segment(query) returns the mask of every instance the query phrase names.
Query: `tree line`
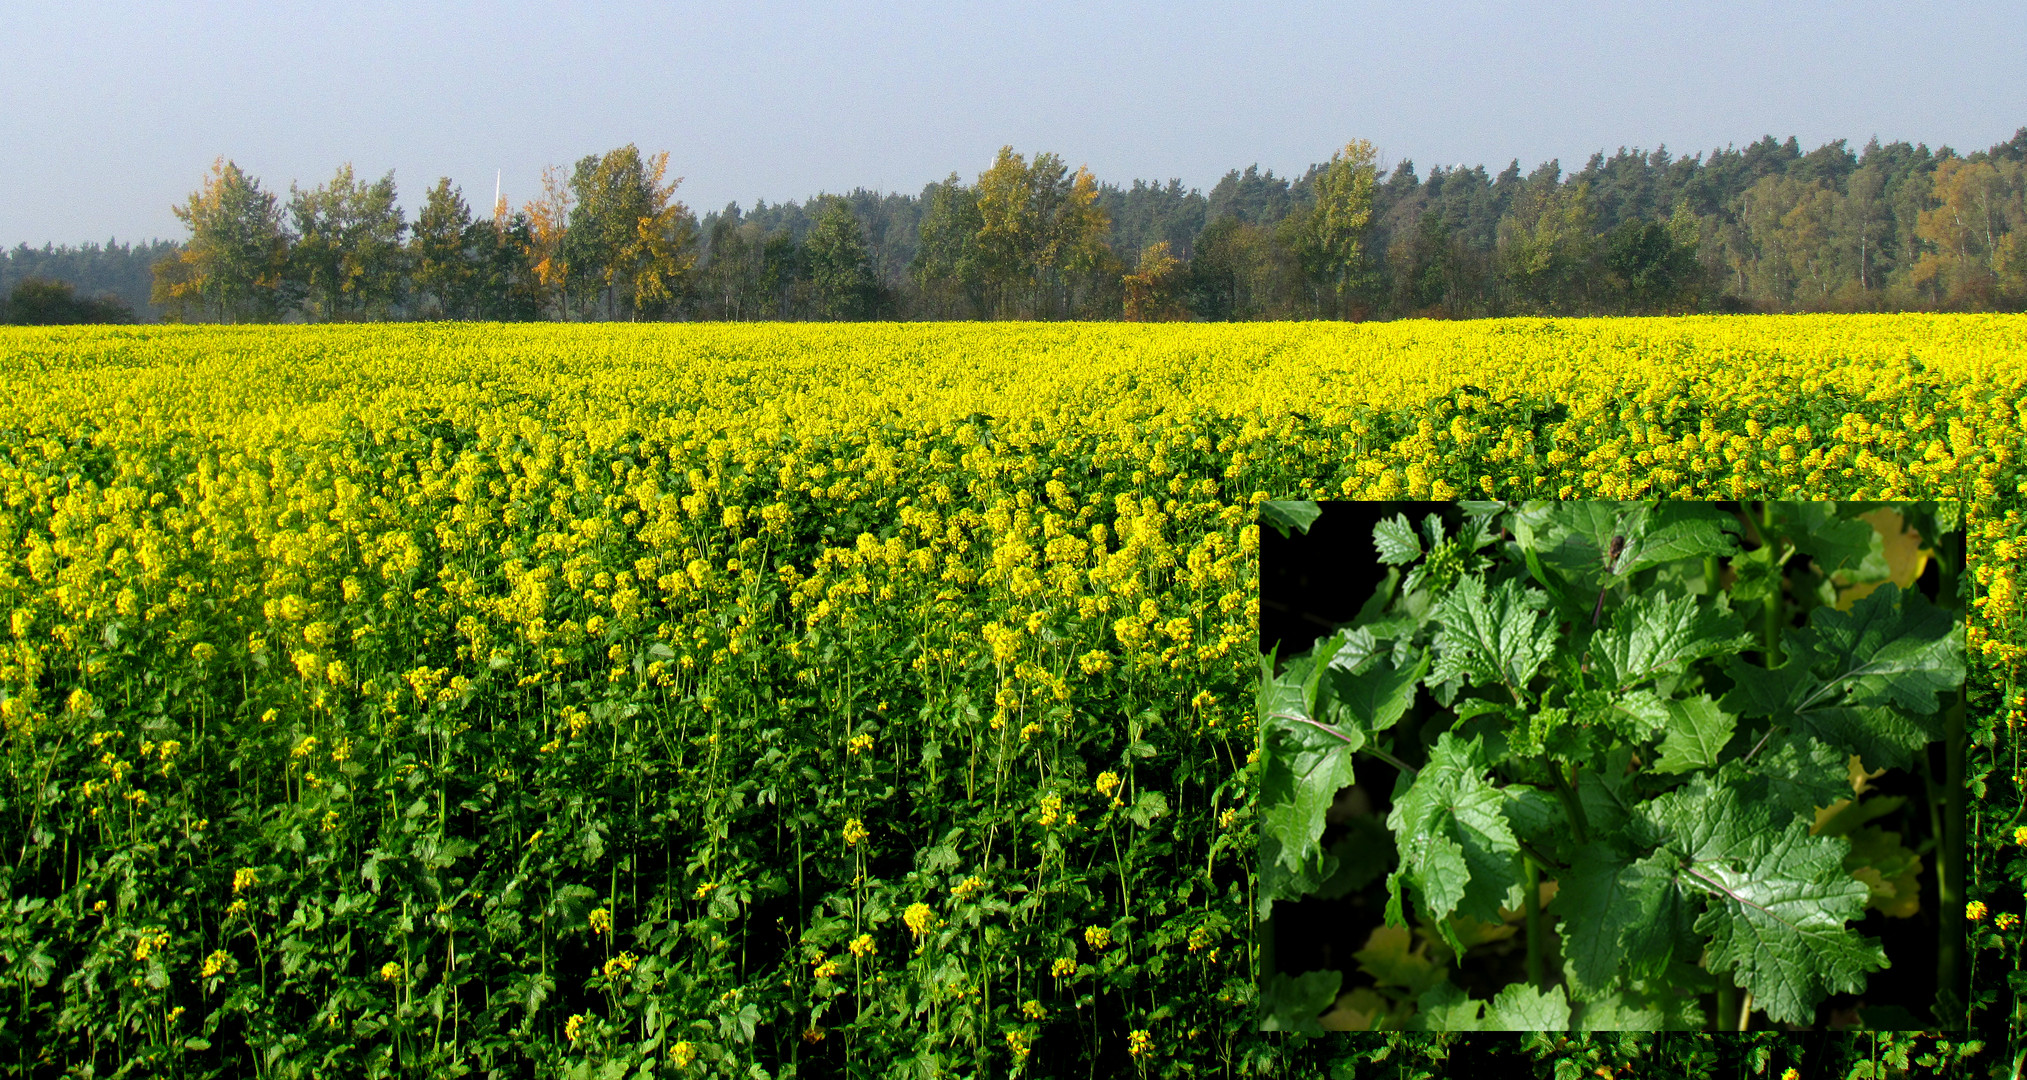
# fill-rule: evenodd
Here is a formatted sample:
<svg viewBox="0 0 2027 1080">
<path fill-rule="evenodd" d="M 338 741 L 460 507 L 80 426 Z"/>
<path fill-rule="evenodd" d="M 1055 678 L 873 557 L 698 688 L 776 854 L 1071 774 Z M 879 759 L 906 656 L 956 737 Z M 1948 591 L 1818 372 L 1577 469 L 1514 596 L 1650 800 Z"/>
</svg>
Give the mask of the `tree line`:
<svg viewBox="0 0 2027 1080">
<path fill-rule="evenodd" d="M 1622 149 L 1566 174 L 1555 160 L 1524 174 L 1516 161 L 1495 175 L 1482 166 L 1384 168 L 1373 145 L 1357 140 L 1297 176 L 1233 169 L 1206 193 L 1177 182 L 1108 184 L 1048 151 L 1025 155 L 1008 146 L 969 183 L 954 173 L 914 195 L 866 191 L 697 214 L 676 198 L 666 153 L 645 155 L 633 144 L 545 171 L 538 198 L 477 213 L 448 178 L 431 187 L 414 222 L 405 219 L 392 173 L 366 180 L 346 165 L 326 184 L 275 193 L 223 158 L 175 213 L 190 233 L 179 246 L 149 251 L 148 313 L 173 321 L 941 319 L 1335 319 L 1770 311 L 2017 310 L 2027 306 L 2027 127 L 2006 142 L 1971 154 L 1874 140 L 1855 152 L 1841 139 L 1805 153 L 1792 136 L 1690 156 Z M 4 263 L 60 261 L 20 247 Z"/>
</svg>

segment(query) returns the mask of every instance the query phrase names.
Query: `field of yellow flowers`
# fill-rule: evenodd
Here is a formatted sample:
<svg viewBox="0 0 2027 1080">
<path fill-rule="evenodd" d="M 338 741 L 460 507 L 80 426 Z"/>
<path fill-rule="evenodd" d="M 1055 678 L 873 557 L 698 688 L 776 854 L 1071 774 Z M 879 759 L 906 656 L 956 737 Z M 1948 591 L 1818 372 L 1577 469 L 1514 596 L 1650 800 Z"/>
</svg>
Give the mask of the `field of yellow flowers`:
<svg viewBox="0 0 2027 1080">
<path fill-rule="evenodd" d="M 1971 865 L 1972 930 L 1978 1024 L 2010 1022 L 2020 970 L 2020 597 L 2027 317 L 1903 315 L 1306 325 L 410 326 L 0 330 L 0 748 L 0 1068 L 22 1074 L 755 1076 L 1260 1075 L 1321 1057 L 1253 1029 L 1251 805 L 1257 503 L 1268 498 L 1961 498 L 1972 542 Z"/>
</svg>

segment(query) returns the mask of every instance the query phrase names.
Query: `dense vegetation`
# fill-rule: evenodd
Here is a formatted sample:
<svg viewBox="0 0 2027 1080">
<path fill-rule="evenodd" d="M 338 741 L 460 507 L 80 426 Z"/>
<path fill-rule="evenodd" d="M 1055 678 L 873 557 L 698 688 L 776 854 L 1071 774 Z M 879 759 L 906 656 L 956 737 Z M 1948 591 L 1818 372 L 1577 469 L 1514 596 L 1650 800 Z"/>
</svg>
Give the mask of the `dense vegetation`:
<svg viewBox="0 0 2027 1080">
<path fill-rule="evenodd" d="M 1566 173 L 1555 160 L 1524 173 L 1517 160 L 1495 175 L 1483 166 L 1383 167 L 1373 147 L 1358 141 L 1298 176 L 1234 169 L 1205 193 L 1177 182 L 1109 184 L 1051 154 L 1002 153 L 969 184 L 954 174 L 914 195 L 865 191 L 697 214 L 677 200 L 664 155 L 649 157 L 630 146 L 547 172 L 541 196 L 520 206 L 472 207 L 447 180 L 432 186 L 413 222 L 401 210 L 392 173 L 369 181 L 344 166 L 328 183 L 279 195 L 224 161 L 177 212 L 191 229 L 186 244 L 34 251 L 22 246 L 0 259 L 0 286 L 30 273 L 69 281 L 90 295 L 113 290 L 144 314 L 182 320 L 539 319 L 817 320 L 991 318 L 1202 320 L 1770 311 L 2017 310 L 2027 303 L 2027 128 L 2006 142 L 1973 153 L 1874 140 L 1855 152 L 1841 139 L 1805 153 L 1791 136 L 1685 157 L 1622 148 Z"/>
<path fill-rule="evenodd" d="M 103 245 L 88 243 L 76 247 L 48 245 L 36 250 L 23 243 L 10 250 L 0 250 L 0 295 L 10 295 L 28 280 L 68 284 L 79 299 L 113 297 L 145 322 L 159 318 L 159 311 L 150 304 L 154 264 L 175 254 L 182 246 L 174 241 L 158 240 L 153 242 L 128 244 L 110 241 Z"/>
<path fill-rule="evenodd" d="M 1963 796 L 1959 700 L 1964 674 L 1956 507 L 1817 502 L 1509 503 L 1484 500 L 1459 504 L 1267 503 L 1263 509 L 1357 518 L 1372 588 L 1356 615 L 1309 648 L 1278 656 L 1260 694 L 1265 770 L 1259 802 L 1264 943 L 1290 942 L 1262 962 L 1279 1030 L 1738 1030 L 1778 1023 L 1896 1030 L 1963 1026 L 1962 921 L 1937 915 L 1962 905 Z M 1351 558 L 1339 528 L 1323 558 Z"/>
<path fill-rule="evenodd" d="M 1970 545 L 1964 909 L 1969 1021 L 2020 1053 L 2020 662 L 2021 463 L 2027 324 L 2020 317 L 1927 315 L 1287 326 L 428 326 L 14 329 L 0 339 L 0 591 L 5 764 L 0 775 L 0 1059 L 26 1075 L 879 1075 L 1429 1075 L 1482 1066 L 1565 1077 L 1642 1061 L 1695 1077 L 1946 1054 L 1932 1038 L 1606 1033 L 1486 1044 L 1448 1033 L 1351 1033 L 1330 1041 L 1256 1030 L 1256 506 L 1270 497 L 1961 499 Z"/>
</svg>

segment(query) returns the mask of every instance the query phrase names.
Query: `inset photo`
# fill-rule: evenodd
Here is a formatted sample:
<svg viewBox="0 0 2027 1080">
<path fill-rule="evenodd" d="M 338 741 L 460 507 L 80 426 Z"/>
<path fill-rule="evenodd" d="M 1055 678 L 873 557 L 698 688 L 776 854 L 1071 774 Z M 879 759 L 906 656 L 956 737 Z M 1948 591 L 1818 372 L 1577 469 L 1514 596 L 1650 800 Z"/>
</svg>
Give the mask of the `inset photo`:
<svg viewBox="0 0 2027 1080">
<path fill-rule="evenodd" d="M 1364 1030 L 1933 1030 L 1964 1014 L 1964 546 L 1956 504 L 1853 502 L 1465 502 L 1271 502 L 1262 505 L 1258 945 L 1262 1029 L 1310 1033 Z"/>
</svg>

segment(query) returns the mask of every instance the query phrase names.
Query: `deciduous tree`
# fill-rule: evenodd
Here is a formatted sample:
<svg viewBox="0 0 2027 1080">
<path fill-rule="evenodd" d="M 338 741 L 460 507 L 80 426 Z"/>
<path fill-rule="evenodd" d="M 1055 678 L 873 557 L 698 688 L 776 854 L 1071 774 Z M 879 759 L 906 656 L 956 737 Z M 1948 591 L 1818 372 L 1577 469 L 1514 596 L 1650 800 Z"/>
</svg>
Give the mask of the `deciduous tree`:
<svg viewBox="0 0 2027 1080">
<path fill-rule="evenodd" d="M 1376 151 L 1370 142 L 1359 138 L 1338 151 L 1312 180 L 1315 197 L 1298 250 L 1307 275 L 1326 290 L 1336 309 L 1332 314 L 1342 314 L 1347 302 L 1359 284 L 1363 269 L 1365 235 L 1373 213 L 1373 193 L 1377 178 Z"/>
<path fill-rule="evenodd" d="M 174 265 L 157 264 L 153 300 L 183 314 L 229 322 L 273 319 L 282 312 L 289 240 L 275 196 L 231 162 L 221 157 L 215 161 L 211 173 L 184 204 L 171 209 L 192 233 Z"/>
</svg>

